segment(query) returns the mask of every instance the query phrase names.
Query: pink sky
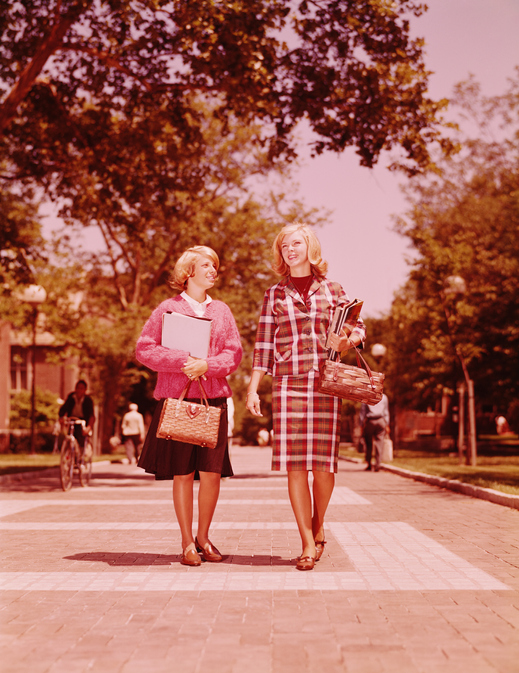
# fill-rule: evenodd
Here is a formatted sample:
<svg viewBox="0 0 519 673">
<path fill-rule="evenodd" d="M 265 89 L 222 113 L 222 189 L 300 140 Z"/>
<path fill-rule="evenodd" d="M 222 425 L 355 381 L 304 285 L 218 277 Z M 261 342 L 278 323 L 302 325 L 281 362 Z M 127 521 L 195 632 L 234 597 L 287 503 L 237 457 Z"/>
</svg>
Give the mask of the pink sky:
<svg viewBox="0 0 519 673">
<path fill-rule="evenodd" d="M 408 271 L 405 259 L 407 242 L 391 230 L 393 214 L 404 214 L 407 205 L 401 194 L 399 184 L 403 183 L 405 177 L 393 174 L 381 166 L 371 170 L 359 166 L 355 153 L 351 149 L 340 156 L 329 154 L 309 161 L 298 175 L 302 195 L 307 205 L 332 210 L 331 223 L 318 231 L 325 259 L 329 262 L 329 277 L 340 282 L 350 296 L 365 300 L 363 315 L 375 317 L 389 310 L 394 293 L 405 281 Z M 426 42 L 426 68 L 434 73 L 430 79 L 430 96 L 437 99 L 450 96 L 455 84 L 467 78 L 471 72 L 481 84 L 484 95 L 497 95 L 505 92 L 508 78 L 513 77 L 515 66 L 519 66 L 519 0 L 428 0 L 429 12 L 412 22 L 413 34 L 423 37 Z"/>
</svg>

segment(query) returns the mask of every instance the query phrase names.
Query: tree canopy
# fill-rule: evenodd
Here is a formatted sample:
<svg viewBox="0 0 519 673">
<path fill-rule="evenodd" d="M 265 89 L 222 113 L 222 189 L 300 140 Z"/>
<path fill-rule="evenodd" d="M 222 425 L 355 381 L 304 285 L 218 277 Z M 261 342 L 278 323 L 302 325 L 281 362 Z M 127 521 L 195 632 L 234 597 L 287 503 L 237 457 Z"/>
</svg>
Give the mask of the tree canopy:
<svg viewBox="0 0 519 673">
<path fill-rule="evenodd" d="M 10 321 L 14 323 L 25 320 L 26 314 L 19 302 L 10 301 L 9 297 L 14 289 L 19 285 L 35 283 L 35 279 L 33 263 L 44 259 L 44 241 L 42 236 L 37 202 L 32 189 L 23 185 L 3 185 L 0 181 L 0 319 L 4 319 L 8 316 Z"/>
<path fill-rule="evenodd" d="M 356 147 L 362 165 L 373 166 L 382 151 L 399 147 L 401 163 L 413 172 L 429 165 L 429 145 L 436 140 L 446 149 L 451 145 L 441 134 L 441 110 L 446 101 L 434 102 L 426 96 L 428 74 L 423 63 L 423 42 L 409 37 L 409 18 L 423 12 L 426 6 L 413 0 L 330 0 L 287 2 L 283 0 L 237 0 L 230 2 L 207 0 L 18 0 L 13 3 L 0 1 L 0 68 L 4 95 L 0 108 L 0 128 L 5 134 L 4 146 L 19 177 L 31 175 L 48 182 L 61 174 L 72 157 L 90 153 L 89 161 L 102 161 L 106 147 L 101 130 L 112 116 L 129 122 L 126 128 L 133 138 L 149 131 L 149 110 L 156 110 L 155 123 L 171 125 L 184 144 L 194 150 L 200 141 L 198 115 L 191 102 L 198 96 L 215 103 L 213 113 L 224 122 L 232 115 L 245 124 L 262 121 L 263 142 L 268 144 L 270 157 L 289 156 L 295 151 L 289 134 L 303 118 L 315 133 L 316 152 Z"/>
<path fill-rule="evenodd" d="M 298 149 L 293 132 L 302 121 L 310 128 L 315 153 L 356 148 L 361 165 L 373 167 L 383 151 L 396 151 L 394 165 L 414 174 L 431 167 L 431 146 L 447 153 L 454 147 L 444 133 L 442 115 L 446 102 L 429 100 L 422 41 L 410 38 L 409 21 L 426 9 L 415 0 L 291 0 L 15 0 L 0 0 L 0 181 L 11 196 L 36 188 L 58 206 L 66 225 L 45 263 L 34 254 L 33 269 L 49 295 L 45 307 L 49 326 L 66 353 L 72 348 L 90 369 L 105 411 L 105 439 L 113 429 L 111 425 L 120 394 L 141 374 L 131 368 L 135 340 L 149 312 L 167 293 L 165 282 L 172 263 L 187 246 L 203 243 L 214 248 L 221 259 L 221 278 L 214 294 L 231 304 L 246 344 L 252 342 L 261 295 L 271 280 L 268 268 L 270 240 L 280 224 L 297 218 L 316 223 L 320 217 L 279 189 L 252 196 L 251 183 L 274 173 L 287 176 Z M 92 253 L 78 251 L 76 234 L 100 231 L 104 247 Z"/>
<path fill-rule="evenodd" d="M 490 98 L 483 97 L 477 84 L 473 80 L 458 86 L 455 101 L 475 133 L 475 137 L 459 138 L 463 149 L 459 156 L 442 164 L 443 174 L 432 179 L 414 179 L 407 191 L 412 209 L 397 222 L 398 230 L 411 241 L 411 270 L 408 281 L 395 298 L 387 324 L 387 336 L 391 343 L 393 384 L 401 400 L 413 406 L 432 404 L 443 388 L 455 389 L 456 379 L 462 379 L 456 348 L 463 358 L 474 381 L 478 402 L 500 408 L 502 414 L 519 394 L 519 79 L 515 79 L 506 95 Z M 464 279 L 458 293 L 452 286 L 453 276 Z"/>
<path fill-rule="evenodd" d="M 126 197 L 125 183 L 98 182 L 78 171 L 76 183 L 70 186 L 67 202 L 61 210 L 67 221 L 56 235 L 53 251 L 49 250 L 49 263 L 38 267 L 39 282 L 47 288 L 48 298 L 45 310 L 52 332 L 62 347 L 62 356 L 77 353 L 103 407 L 105 422 L 105 445 L 113 430 L 113 419 L 121 398 L 146 374 L 134 365 L 135 342 L 146 319 L 157 304 L 171 294 L 166 282 L 175 261 L 187 247 L 202 243 L 213 248 L 220 258 L 219 280 L 211 295 L 227 302 L 233 310 L 245 345 L 251 346 L 255 335 L 257 317 L 264 290 L 274 280 L 269 268 L 271 242 L 281 223 L 300 218 L 314 224 L 320 221 L 319 215 L 305 207 L 293 197 L 294 186 L 290 183 L 290 195 L 282 193 L 287 170 L 281 171 L 278 185 L 266 180 L 262 195 L 257 187 L 254 197 L 250 192 L 250 179 L 264 174 L 265 152 L 255 141 L 255 128 L 236 127 L 224 137 L 218 132 L 222 123 L 205 110 L 204 149 L 196 163 L 186 160 L 186 171 L 193 167 L 210 165 L 199 190 L 192 193 L 170 192 L 162 186 L 157 190 L 155 165 L 143 162 L 141 155 L 129 152 L 125 156 L 126 176 L 139 175 L 141 183 L 139 202 Z M 82 233 L 95 229 L 102 234 L 103 245 L 94 251 L 84 250 L 77 243 Z M 245 386 L 242 377 L 251 367 L 247 356 L 236 386 Z M 156 130 L 159 140 L 170 131 Z M 163 157 L 163 167 L 167 172 L 170 159 Z"/>
</svg>

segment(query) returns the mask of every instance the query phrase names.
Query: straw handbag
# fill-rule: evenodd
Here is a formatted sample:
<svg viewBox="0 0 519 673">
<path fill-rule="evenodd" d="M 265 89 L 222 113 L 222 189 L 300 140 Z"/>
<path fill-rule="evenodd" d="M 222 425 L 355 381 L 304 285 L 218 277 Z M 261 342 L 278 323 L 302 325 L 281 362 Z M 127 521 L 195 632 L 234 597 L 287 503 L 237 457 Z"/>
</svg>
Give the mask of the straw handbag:
<svg viewBox="0 0 519 673">
<path fill-rule="evenodd" d="M 372 372 L 359 350 L 355 347 L 357 362 L 357 367 L 344 364 L 327 359 L 320 363 L 319 392 L 354 401 L 358 401 L 373 405 L 377 403 L 382 399 L 384 374 L 376 372 Z"/>
<path fill-rule="evenodd" d="M 221 412 L 221 408 L 210 406 L 200 378 L 199 383 L 201 394 L 200 404 L 184 401 L 191 383 L 191 379 L 186 385 L 179 399 L 173 398 L 167 398 L 163 406 L 157 431 L 157 438 L 173 440 L 214 449 L 217 444 Z"/>
</svg>

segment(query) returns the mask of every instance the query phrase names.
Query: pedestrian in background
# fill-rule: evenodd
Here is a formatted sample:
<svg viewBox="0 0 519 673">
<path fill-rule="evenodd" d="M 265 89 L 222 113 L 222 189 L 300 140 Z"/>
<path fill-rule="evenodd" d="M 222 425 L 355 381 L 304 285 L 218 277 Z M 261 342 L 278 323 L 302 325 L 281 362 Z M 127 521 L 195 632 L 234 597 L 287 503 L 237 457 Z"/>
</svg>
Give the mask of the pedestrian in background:
<svg viewBox="0 0 519 673">
<path fill-rule="evenodd" d="M 379 472 L 384 440 L 390 431 L 390 420 L 388 398 L 384 393 L 380 402 L 374 405 L 370 405 L 362 403 L 359 415 L 359 419 L 366 448 L 366 459 L 367 465 L 366 470 L 372 471 L 372 456 L 374 451 L 375 457 L 375 463 L 374 470 Z"/>
<path fill-rule="evenodd" d="M 175 265 L 169 285 L 180 294 L 161 303 L 154 311 L 144 327 L 136 346 L 136 356 L 141 363 L 158 373 L 154 396 L 158 403 L 146 437 L 138 465 L 161 480 L 173 480 L 173 502 L 182 537 L 181 564 L 191 566 L 200 566 L 202 557 L 205 561 L 222 562 L 222 555 L 209 539 L 209 530 L 219 495 L 221 478 L 233 476 L 228 449 L 228 428 L 227 399 L 233 395 L 226 377 L 238 368 L 242 355 L 241 340 L 232 312 L 224 302 L 212 299 L 206 292 L 215 285 L 220 261 L 215 251 L 205 246 L 195 246 L 185 251 Z M 218 442 L 214 449 L 156 437 L 162 408 L 166 398 L 179 398 L 188 382 L 192 381 L 186 401 L 200 402 L 201 392 L 199 383 L 200 377 L 210 405 L 221 408 Z M 167 312 L 175 312 L 194 317 L 203 317 L 212 320 L 208 359 L 192 357 L 188 352 L 161 346 L 163 315 Z M 193 537 L 194 479 L 201 481 L 198 496 L 198 519 L 197 536 Z"/>
<path fill-rule="evenodd" d="M 289 497 L 302 540 L 302 553 L 296 564 L 297 570 L 311 570 L 323 554 L 325 542 L 324 517 L 333 491 L 337 469 L 341 399 L 318 392 L 319 363 L 328 357 L 328 347 L 340 352 L 361 344 L 365 337 L 364 324 L 360 320 L 350 335 L 333 335 L 327 340 L 330 325 L 337 306 L 350 302 L 340 284 L 326 279 L 327 263 L 322 259 L 320 243 L 312 230 L 304 222 L 285 226 L 275 239 L 273 247 L 273 270 L 283 279 L 266 291 L 258 327 L 253 359 L 253 369 L 247 395 L 246 407 L 254 416 L 261 416 L 260 400 L 257 390 L 266 372 L 272 375 L 273 452 L 272 470 L 287 470 Z M 309 471 L 313 474 L 312 493 L 309 484 Z"/>
<path fill-rule="evenodd" d="M 132 402 L 129 406 L 129 411 L 123 416 L 121 424 L 121 432 L 127 457 L 131 464 L 137 463 L 139 456 L 139 450 L 145 436 L 144 421 L 142 414 L 138 412 L 138 405 Z"/>
</svg>

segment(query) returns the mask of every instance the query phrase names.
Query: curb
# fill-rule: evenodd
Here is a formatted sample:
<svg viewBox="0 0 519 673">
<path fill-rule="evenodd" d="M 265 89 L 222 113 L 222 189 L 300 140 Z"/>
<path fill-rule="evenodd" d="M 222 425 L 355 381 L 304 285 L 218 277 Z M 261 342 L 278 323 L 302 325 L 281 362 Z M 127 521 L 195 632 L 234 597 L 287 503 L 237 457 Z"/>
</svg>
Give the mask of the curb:
<svg viewBox="0 0 519 673">
<path fill-rule="evenodd" d="M 382 464 L 382 469 L 404 477 L 410 478 L 454 491 L 466 495 L 489 501 L 497 504 L 514 508 L 519 510 L 519 496 L 508 494 L 492 489 L 485 488 L 465 483 L 458 480 L 451 480 L 437 476 L 414 472 L 386 464 Z"/>
<path fill-rule="evenodd" d="M 437 476 L 412 471 L 382 463 L 380 469 L 405 477 L 457 492 L 467 496 L 474 497 L 519 510 L 519 496 L 504 493 L 493 489 L 489 489 L 472 485 L 456 480 L 451 480 Z M 341 460 L 357 463 L 363 463 L 364 461 L 359 459 L 344 457 L 340 457 Z"/>
<path fill-rule="evenodd" d="M 53 467 L 51 468 L 47 468 L 40 470 L 32 470 L 4 475 L 0 475 L 0 485 L 8 485 L 23 482 L 31 481 L 37 478 L 59 478 L 60 472 L 60 467 Z M 93 468 L 98 465 L 104 465 L 111 464 L 111 461 L 97 461 L 93 463 Z"/>
</svg>

